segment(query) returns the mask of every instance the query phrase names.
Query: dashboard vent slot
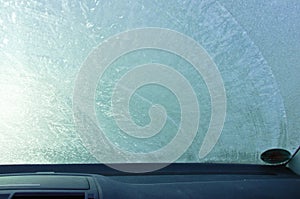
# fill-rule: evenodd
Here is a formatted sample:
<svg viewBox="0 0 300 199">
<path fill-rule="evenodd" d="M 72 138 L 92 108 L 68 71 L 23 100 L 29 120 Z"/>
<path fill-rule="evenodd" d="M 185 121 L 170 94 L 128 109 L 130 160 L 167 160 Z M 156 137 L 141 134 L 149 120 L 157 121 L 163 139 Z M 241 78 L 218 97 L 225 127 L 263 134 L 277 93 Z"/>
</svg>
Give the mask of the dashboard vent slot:
<svg viewBox="0 0 300 199">
<path fill-rule="evenodd" d="M 33 193 L 29 193 L 25 192 L 27 193 L 15 193 L 12 198 L 13 199 L 84 199 L 85 197 L 85 193 L 60 193 L 54 192 L 56 193 L 50 192 Z"/>
<path fill-rule="evenodd" d="M 0 199 L 8 199 L 10 195 L 8 194 L 0 194 Z"/>
</svg>

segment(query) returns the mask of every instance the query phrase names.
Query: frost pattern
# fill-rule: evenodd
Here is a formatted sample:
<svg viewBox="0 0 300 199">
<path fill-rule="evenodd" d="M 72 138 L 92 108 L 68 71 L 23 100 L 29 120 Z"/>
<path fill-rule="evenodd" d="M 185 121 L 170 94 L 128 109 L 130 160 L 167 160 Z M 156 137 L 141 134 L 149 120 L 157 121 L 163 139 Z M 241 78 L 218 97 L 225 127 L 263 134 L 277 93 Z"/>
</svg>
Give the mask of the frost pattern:
<svg viewBox="0 0 300 199">
<path fill-rule="evenodd" d="M 223 162 L 262 163 L 259 159 L 259 154 L 266 149 L 274 147 L 291 147 L 287 135 L 285 110 L 279 91 L 271 71 L 257 47 L 252 43 L 247 34 L 218 2 L 212 0 L 200 1 L 176 1 L 178 2 L 140 0 L 130 3 L 124 0 L 82 1 L 0 1 L 0 71 L 0 152 L 1 150 L 0 163 L 84 163 L 98 162 L 84 147 L 74 125 L 72 109 L 72 97 L 75 79 L 81 65 L 93 48 L 110 36 L 123 31 L 143 27 L 155 27 L 168 28 L 190 36 L 205 48 L 217 65 L 223 77 L 227 96 L 227 115 L 225 125 L 220 140 L 212 152 L 204 159 L 198 159 L 198 153 L 200 144 L 208 127 L 210 114 L 210 99 L 204 82 L 183 60 L 168 53 L 148 50 L 134 53 L 115 62 L 99 82 L 96 97 L 96 108 L 99 119 L 104 124 L 108 137 L 125 150 L 136 150 L 145 152 L 157 149 L 170 140 L 180 118 L 177 100 L 168 91 L 154 86 L 142 89 L 134 96 L 131 103 L 132 117 L 137 124 L 144 125 L 148 123 L 147 108 L 153 101 L 164 104 L 167 108 L 169 121 L 160 135 L 152 139 L 151 142 L 135 140 L 125 135 L 117 128 L 112 120 L 110 98 L 112 89 L 121 74 L 129 70 L 132 64 L 148 62 L 166 63 L 181 72 L 199 92 L 198 96 L 201 113 L 200 127 L 196 138 L 190 149 L 177 161 L 182 162 Z M 164 98 L 171 101 L 159 99 L 163 95 L 168 96 Z"/>
</svg>

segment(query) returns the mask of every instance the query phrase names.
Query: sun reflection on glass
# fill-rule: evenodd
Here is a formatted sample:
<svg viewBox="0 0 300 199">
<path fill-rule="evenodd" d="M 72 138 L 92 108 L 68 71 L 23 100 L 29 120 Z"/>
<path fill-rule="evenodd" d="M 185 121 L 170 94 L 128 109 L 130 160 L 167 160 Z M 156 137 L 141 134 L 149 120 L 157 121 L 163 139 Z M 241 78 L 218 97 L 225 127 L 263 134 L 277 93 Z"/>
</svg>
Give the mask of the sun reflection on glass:
<svg viewBox="0 0 300 199">
<path fill-rule="evenodd" d="M 4 123 L 19 120 L 23 118 L 24 118 L 25 114 L 25 107 L 24 100 L 25 96 L 24 91 L 23 89 L 16 85 L 4 85 L 2 84 L 0 88 L 0 117 L 1 123 Z"/>
</svg>

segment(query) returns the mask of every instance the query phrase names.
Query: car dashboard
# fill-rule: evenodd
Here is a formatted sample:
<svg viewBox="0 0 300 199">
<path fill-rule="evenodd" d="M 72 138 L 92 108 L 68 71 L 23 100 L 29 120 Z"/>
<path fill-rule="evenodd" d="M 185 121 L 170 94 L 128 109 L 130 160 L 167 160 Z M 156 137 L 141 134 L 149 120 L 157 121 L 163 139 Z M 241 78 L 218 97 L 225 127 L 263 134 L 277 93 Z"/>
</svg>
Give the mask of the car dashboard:
<svg viewBox="0 0 300 199">
<path fill-rule="evenodd" d="M 300 198 L 300 176 L 296 174 L 288 168 L 284 166 L 248 165 L 214 164 L 179 164 L 172 164 L 167 167 L 160 170 L 148 173 L 126 173 L 117 171 L 101 164 L 88 164 L 84 165 L 80 164 L 58 165 L 12 165 L 0 166 L 1 171 L 0 180 L 0 199 L 50 199 L 55 198 L 62 199 L 104 199 L 139 198 L 176 198 L 180 199 L 189 198 Z"/>
</svg>

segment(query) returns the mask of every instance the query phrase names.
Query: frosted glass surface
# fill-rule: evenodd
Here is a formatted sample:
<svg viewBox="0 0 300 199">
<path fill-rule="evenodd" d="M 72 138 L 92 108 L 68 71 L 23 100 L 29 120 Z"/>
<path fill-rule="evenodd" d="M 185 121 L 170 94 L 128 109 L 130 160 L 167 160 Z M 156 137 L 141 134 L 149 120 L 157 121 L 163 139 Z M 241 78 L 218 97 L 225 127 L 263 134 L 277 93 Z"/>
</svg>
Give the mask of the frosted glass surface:
<svg viewBox="0 0 300 199">
<path fill-rule="evenodd" d="M 84 163 L 132 161 L 133 158 L 115 159 L 103 145 L 84 141 L 74 119 L 73 97 L 77 78 L 83 65 L 94 50 L 109 38 L 122 32 L 141 28 L 154 27 L 176 31 L 190 38 L 199 44 L 215 64 L 222 78 L 226 95 L 226 115 L 221 134 L 215 146 L 205 157 L 199 157 L 199 151 L 209 126 L 212 113 L 212 101 L 206 81 L 188 61 L 172 52 L 161 49 L 146 48 L 132 51 L 113 61 L 99 79 L 96 86 L 93 106 L 96 113 L 97 123 L 111 143 L 121 150 L 137 153 L 148 153 L 158 150 L 169 143 L 175 137 L 181 121 L 181 100 L 168 87 L 152 83 L 137 88 L 129 100 L 128 107 L 131 121 L 137 126 L 144 127 L 151 123 L 149 111 L 153 105 L 159 104 L 161 114 L 166 114 L 166 121 L 157 121 L 161 126 L 156 134 L 148 138 L 139 138 L 119 127 L 112 107 L 114 90 L 121 78 L 138 66 L 150 63 L 157 63 L 168 66 L 181 74 L 183 79 L 187 80 L 195 93 L 200 112 L 199 125 L 192 143 L 176 161 L 185 162 L 263 163 L 259 158 L 261 153 L 270 148 L 284 148 L 293 153 L 300 144 L 299 125 L 299 88 L 299 54 L 300 46 L 289 41 L 299 41 L 299 14 L 295 12 L 299 6 L 297 2 L 290 7 L 277 3 L 282 1 L 270 1 L 270 6 L 260 4 L 240 3 L 235 5 L 234 1 L 216 1 L 212 0 L 196 1 L 127 1 L 123 0 L 83 1 L 0 1 L 0 164 L 19 163 Z M 292 20 L 282 32 L 272 32 L 273 41 L 266 41 L 267 36 L 260 36 L 273 28 L 277 30 L 280 25 L 274 21 L 268 26 L 260 26 L 245 16 L 251 15 L 253 9 L 262 14 L 266 13 L 273 14 L 269 18 L 288 17 Z M 279 63 L 296 66 L 284 67 L 278 64 L 276 55 L 284 50 L 280 49 L 292 49 L 291 54 Z M 86 131 L 91 139 L 98 134 Z M 141 160 L 137 158 L 135 162 L 152 161 L 152 159 Z M 280 12 L 271 12 L 281 6 Z M 122 87 L 130 89 L 125 83 Z M 288 33 L 290 37 L 282 37 Z M 284 40 L 276 41 L 276 37 Z M 295 91 L 290 94 L 287 90 Z M 171 76 L 165 80 L 172 80 Z M 267 23 L 261 20 L 260 24 Z M 177 38 L 172 38 L 175 43 Z"/>
</svg>

